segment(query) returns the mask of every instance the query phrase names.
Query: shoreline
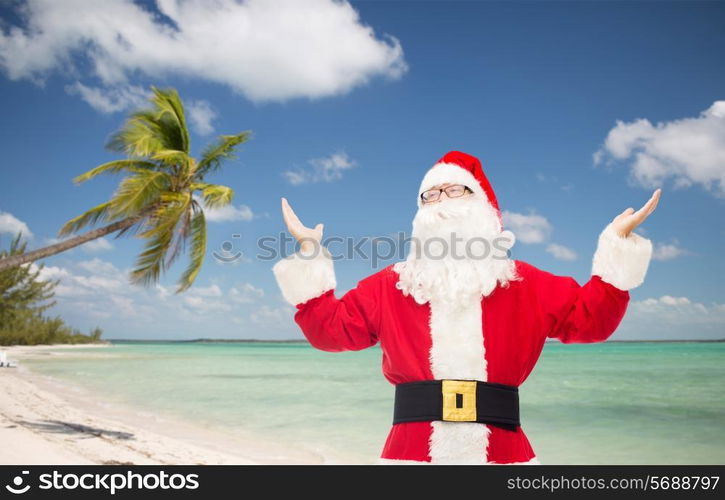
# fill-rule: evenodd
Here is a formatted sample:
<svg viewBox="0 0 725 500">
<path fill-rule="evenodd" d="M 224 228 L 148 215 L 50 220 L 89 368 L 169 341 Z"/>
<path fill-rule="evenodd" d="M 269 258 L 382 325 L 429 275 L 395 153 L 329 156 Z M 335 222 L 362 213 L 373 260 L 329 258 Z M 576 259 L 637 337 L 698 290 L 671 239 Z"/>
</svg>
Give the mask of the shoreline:
<svg viewBox="0 0 725 500">
<path fill-rule="evenodd" d="M 241 465 L 327 464 L 345 462 L 305 448 L 285 444 L 246 432 L 214 429 L 166 415 L 160 415 L 141 409 L 104 401 L 102 395 L 62 380 L 35 372 L 23 364 L 24 360 L 43 356 L 60 355 L 75 348 L 107 348 L 113 345 L 109 344 L 65 344 L 34 346 L 2 346 L 10 361 L 17 363 L 16 368 L 0 368 L 0 440 L 4 445 L 0 450 L 0 464 L 42 464 L 69 465 L 73 464 L 212 465 L 236 464 Z"/>
</svg>

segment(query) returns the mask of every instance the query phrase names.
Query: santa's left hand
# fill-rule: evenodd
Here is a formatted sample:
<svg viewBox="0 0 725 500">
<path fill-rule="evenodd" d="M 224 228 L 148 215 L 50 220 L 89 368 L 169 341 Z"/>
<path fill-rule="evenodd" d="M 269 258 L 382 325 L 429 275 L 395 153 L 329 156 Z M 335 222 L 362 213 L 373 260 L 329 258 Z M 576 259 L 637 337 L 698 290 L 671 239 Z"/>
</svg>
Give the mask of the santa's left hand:
<svg viewBox="0 0 725 500">
<path fill-rule="evenodd" d="M 644 206 L 637 211 L 630 207 L 614 218 L 611 224 L 613 228 L 621 237 L 626 237 L 650 215 L 655 209 L 661 196 L 661 189 L 658 188 Z"/>
</svg>

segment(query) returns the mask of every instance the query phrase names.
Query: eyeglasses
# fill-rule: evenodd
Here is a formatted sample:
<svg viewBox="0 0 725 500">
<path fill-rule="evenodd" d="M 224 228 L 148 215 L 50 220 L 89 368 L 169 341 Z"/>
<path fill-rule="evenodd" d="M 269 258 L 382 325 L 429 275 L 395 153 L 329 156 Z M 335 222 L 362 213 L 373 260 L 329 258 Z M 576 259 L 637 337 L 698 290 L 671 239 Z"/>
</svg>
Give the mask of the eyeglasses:
<svg viewBox="0 0 725 500">
<path fill-rule="evenodd" d="M 421 194 L 422 203 L 427 203 L 436 201 L 440 198 L 441 192 L 445 192 L 448 198 L 456 198 L 462 196 L 468 192 L 473 193 L 471 189 L 464 185 L 459 184 L 455 184 L 442 189 L 438 188 L 425 191 Z"/>
</svg>

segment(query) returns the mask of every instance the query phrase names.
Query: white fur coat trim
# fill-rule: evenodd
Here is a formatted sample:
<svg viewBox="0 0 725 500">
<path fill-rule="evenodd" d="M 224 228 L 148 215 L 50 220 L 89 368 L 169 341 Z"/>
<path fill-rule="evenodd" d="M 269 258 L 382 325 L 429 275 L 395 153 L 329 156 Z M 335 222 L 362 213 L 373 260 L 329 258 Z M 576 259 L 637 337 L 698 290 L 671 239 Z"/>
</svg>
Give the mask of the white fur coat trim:
<svg viewBox="0 0 725 500">
<path fill-rule="evenodd" d="M 434 300 L 430 302 L 430 331 L 432 343 L 430 353 L 430 368 L 435 379 L 444 379 L 487 380 L 487 363 L 485 357 L 482 324 L 482 312 L 481 301 L 476 299 L 463 303 L 454 303 Z M 433 421 L 429 447 L 429 453 L 434 463 L 462 463 L 483 464 L 487 463 L 487 451 L 490 429 L 486 424 L 470 422 Z"/>
<path fill-rule="evenodd" d="M 336 281 L 333 262 L 328 250 L 323 247 L 319 247 L 312 255 L 305 255 L 298 252 L 276 263 L 273 267 L 273 273 L 284 297 L 290 304 L 297 305 L 319 296 L 325 292 L 336 287 Z"/>
<path fill-rule="evenodd" d="M 625 238 L 620 236 L 609 224 L 602 232 L 599 237 L 597 250 L 594 255 L 592 267 L 592 275 L 597 275 L 604 281 L 622 290 L 629 290 L 640 285 L 644 280 L 652 254 L 652 244 L 650 240 L 632 232 Z"/>
</svg>

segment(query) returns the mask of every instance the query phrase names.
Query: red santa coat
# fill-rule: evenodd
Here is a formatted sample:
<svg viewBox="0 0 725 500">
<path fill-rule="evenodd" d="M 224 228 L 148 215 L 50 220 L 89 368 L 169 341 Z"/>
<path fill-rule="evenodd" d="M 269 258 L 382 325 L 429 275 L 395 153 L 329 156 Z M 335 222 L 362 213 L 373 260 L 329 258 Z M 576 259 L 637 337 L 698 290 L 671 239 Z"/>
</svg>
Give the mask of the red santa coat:
<svg viewBox="0 0 725 500">
<path fill-rule="evenodd" d="M 652 252 L 651 241 L 633 233 L 622 239 L 608 226 L 600 236 L 593 262 L 591 279 L 581 287 L 573 278 L 554 275 L 521 261 L 514 261 L 520 279 L 498 288 L 481 300 L 463 308 L 431 302 L 420 304 L 397 289 L 398 273 L 390 266 L 364 279 L 339 299 L 334 295 L 335 281 L 333 264 L 328 254 L 320 252 L 314 258 L 296 254 L 277 263 L 274 272 L 285 298 L 297 308 L 295 320 L 313 347 L 330 352 L 365 349 L 379 343 L 383 354 L 382 369 L 384 377 L 392 384 L 447 378 L 474 379 L 520 387 L 532 371 L 548 337 L 566 343 L 603 342 L 613 333 L 624 316 L 629 299 L 629 290 L 643 281 Z M 458 464 L 540 464 L 522 427 L 514 431 L 483 423 L 433 421 L 400 423 L 392 425 L 377 463 Z"/>
</svg>

